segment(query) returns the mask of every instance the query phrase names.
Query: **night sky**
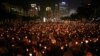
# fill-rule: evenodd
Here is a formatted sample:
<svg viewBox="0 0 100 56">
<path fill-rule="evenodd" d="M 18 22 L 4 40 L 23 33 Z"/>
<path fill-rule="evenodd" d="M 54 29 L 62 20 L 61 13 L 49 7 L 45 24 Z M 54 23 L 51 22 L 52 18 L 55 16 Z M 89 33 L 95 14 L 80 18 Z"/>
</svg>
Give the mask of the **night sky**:
<svg viewBox="0 0 100 56">
<path fill-rule="evenodd" d="M 69 7 L 69 9 L 78 9 L 76 8 L 82 5 L 87 4 L 91 2 L 91 0 L 63 0 L 61 1 L 66 1 L 68 3 Z"/>
<path fill-rule="evenodd" d="M 38 2 L 39 4 L 48 6 L 48 5 L 52 6 L 56 3 L 58 3 L 62 1 L 64 1 L 68 4 L 70 9 L 75 9 L 80 6 L 81 6 L 81 0 L 36 0 L 37 4 Z M 35 1 L 35 0 L 34 0 L 34 1 Z"/>
<path fill-rule="evenodd" d="M 81 5 L 81 1 L 79 0 L 69 0 L 68 3 L 70 9 L 75 9 Z"/>
<path fill-rule="evenodd" d="M 53 5 L 62 1 L 64 1 L 69 5 L 69 9 L 78 9 L 76 8 L 82 5 L 82 4 L 86 4 L 90 3 L 91 0 L 33 0 L 35 1 L 31 0 L 31 3 L 36 2 L 38 3 L 36 4 L 40 4 L 42 6 L 55 6 Z"/>
<path fill-rule="evenodd" d="M 75 9 L 80 6 L 81 6 L 82 3 L 86 3 L 86 4 L 90 2 L 90 0 L 11 0 L 13 1 L 9 0 L 1 0 L 3 1 L 11 3 L 16 5 L 23 6 L 27 6 L 27 3 L 29 5 L 31 3 L 38 3 L 36 4 L 43 6 L 41 7 L 48 6 L 55 6 L 53 5 L 62 1 L 67 1 L 65 2 L 69 5 L 69 9 Z"/>
</svg>

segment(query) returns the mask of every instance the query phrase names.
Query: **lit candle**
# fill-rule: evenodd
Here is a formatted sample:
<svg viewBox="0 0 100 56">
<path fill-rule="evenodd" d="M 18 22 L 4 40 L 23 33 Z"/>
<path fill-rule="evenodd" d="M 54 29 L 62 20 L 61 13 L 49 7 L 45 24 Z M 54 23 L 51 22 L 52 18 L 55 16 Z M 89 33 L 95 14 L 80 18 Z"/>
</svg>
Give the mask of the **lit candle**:
<svg viewBox="0 0 100 56">
<path fill-rule="evenodd" d="M 32 53 L 29 53 L 29 56 L 32 56 Z"/>
<path fill-rule="evenodd" d="M 27 36 L 24 37 L 27 39 Z"/>
<path fill-rule="evenodd" d="M 86 40 L 85 39 L 85 43 L 88 43 L 90 41 Z"/>
<path fill-rule="evenodd" d="M 44 45 L 44 49 L 47 49 L 46 45 L 45 47 Z"/>
<path fill-rule="evenodd" d="M 65 44 L 66 48 L 68 45 L 69 44 Z"/>
<path fill-rule="evenodd" d="M 27 47 L 26 51 L 28 52 L 29 50 Z"/>
<path fill-rule="evenodd" d="M 61 50 L 65 49 L 63 48 L 65 47 L 61 46 Z"/>
<path fill-rule="evenodd" d="M 17 39 L 20 40 L 20 38 Z"/>
<path fill-rule="evenodd" d="M 1 38 L 3 35 L 4 34 L 1 34 Z"/>
<path fill-rule="evenodd" d="M 78 43 L 79 42 L 75 42 L 76 46 Z"/>
<path fill-rule="evenodd" d="M 14 40 L 14 37 L 11 39 Z"/>
<path fill-rule="evenodd" d="M 12 48 L 13 47 L 16 45 L 12 44 Z"/>
<path fill-rule="evenodd" d="M 80 43 L 83 44 L 83 42 Z"/>
<path fill-rule="evenodd" d="M 42 51 L 43 54 L 46 52 Z"/>
<path fill-rule="evenodd" d="M 96 41 L 100 40 L 98 39 L 97 37 Z"/>
<path fill-rule="evenodd" d="M 31 43 L 31 40 L 29 40 L 29 43 Z"/>
<path fill-rule="evenodd" d="M 40 47 L 43 45 L 39 44 Z"/>
</svg>

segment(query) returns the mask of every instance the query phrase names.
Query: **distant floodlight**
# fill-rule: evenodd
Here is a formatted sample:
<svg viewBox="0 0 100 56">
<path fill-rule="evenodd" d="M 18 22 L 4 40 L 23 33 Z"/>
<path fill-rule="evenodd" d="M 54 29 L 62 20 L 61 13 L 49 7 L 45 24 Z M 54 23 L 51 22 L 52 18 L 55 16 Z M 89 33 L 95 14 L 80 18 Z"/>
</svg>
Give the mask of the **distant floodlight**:
<svg viewBox="0 0 100 56">
<path fill-rule="evenodd" d="M 67 4 L 65 3 L 67 2 L 62 2 L 63 5 Z"/>
<path fill-rule="evenodd" d="M 50 11 L 51 9 L 51 7 L 46 7 L 46 11 Z"/>
<path fill-rule="evenodd" d="M 43 21 L 44 22 L 46 22 L 46 18 L 44 16 Z"/>
<path fill-rule="evenodd" d="M 35 7 L 36 10 L 39 10 L 37 9 L 39 8 Z"/>
<path fill-rule="evenodd" d="M 58 6 L 58 4 L 55 4 L 55 6 Z"/>
<path fill-rule="evenodd" d="M 76 14 L 78 12 L 74 9 L 70 9 L 69 14 L 70 17 L 72 14 Z"/>
<path fill-rule="evenodd" d="M 39 12 L 41 10 L 39 5 L 38 8 Z"/>
<path fill-rule="evenodd" d="M 11 8 L 11 10 L 16 11 L 18 10 L 15 8 Z"/>
<path fill-rule="evenodd" d="M 31 7 L 36 7 L 36 4 L 31 4 Z"/>
<path fill-rule="evenodd" d="M 90 5 L 92 4 L 87 4 Z"/>
</svg>

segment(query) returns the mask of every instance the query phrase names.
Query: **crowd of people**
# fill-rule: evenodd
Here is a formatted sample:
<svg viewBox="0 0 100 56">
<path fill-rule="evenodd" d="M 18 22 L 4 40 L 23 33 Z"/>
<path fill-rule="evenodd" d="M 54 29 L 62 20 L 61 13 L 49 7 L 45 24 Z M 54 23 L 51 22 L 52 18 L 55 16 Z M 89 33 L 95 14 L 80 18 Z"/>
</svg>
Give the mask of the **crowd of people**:
<svg viewBox="0 0 100 56">
<path fill-rule="evenodd" d="M 4 22 L 0 22 L 0 56 L 99 56 L 100 46 L 100 23 L 87 22 L 86 20 L 86 22 L 78 21 L 74 21 L 58 22 L 32 22 L 28 21 L 30 22 L 14 21 L 8 21 Z"/>
</svg>

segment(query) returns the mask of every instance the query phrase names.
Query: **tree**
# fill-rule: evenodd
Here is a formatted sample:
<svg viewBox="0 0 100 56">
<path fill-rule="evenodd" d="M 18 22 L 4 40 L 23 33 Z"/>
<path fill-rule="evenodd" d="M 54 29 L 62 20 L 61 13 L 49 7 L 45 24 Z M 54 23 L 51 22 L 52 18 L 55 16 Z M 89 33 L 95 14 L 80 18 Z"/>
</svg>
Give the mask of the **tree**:
<svg viewBox="0 0 100 56">
<path fill-rule="evenodd" d="M 89 19 L 90 18 L 92 13 L 92 9 L 91 6 L 87 6 L 89 5 L 85 6 L 78 7 L 77 11 L 79 16 L 83 18 L 85 18 Z"/>
<path fill-rule="evenodd" d="M 92 12 L 93 17 L 98 18 L 96 17 L 100 17 L 100 12 L 99 14 L 100 10 L 100 5 L 99 0 L 92 0 L 91 5 L 91 6 L 93 10 L 93 14 Z"/>
</svg>

